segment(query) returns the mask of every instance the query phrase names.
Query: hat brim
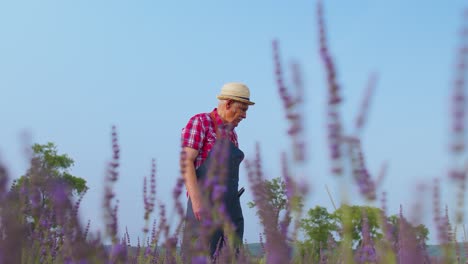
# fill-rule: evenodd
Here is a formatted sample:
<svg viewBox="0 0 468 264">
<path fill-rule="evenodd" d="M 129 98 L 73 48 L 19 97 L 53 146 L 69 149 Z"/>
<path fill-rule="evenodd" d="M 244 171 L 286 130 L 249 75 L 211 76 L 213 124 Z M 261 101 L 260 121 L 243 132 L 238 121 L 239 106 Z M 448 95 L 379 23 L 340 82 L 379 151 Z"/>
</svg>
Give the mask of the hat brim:
<svg viewBox="0 0 468 264">
<path fill-rule="evenodd" d="M 221 100 L 232 100 L 248 104 L 249 105 L 254 105 L 255 103 L 249 100 L 243 99 L 235 96 L 223 95 L 218 95 L 217 98 Z"/>
</svg>

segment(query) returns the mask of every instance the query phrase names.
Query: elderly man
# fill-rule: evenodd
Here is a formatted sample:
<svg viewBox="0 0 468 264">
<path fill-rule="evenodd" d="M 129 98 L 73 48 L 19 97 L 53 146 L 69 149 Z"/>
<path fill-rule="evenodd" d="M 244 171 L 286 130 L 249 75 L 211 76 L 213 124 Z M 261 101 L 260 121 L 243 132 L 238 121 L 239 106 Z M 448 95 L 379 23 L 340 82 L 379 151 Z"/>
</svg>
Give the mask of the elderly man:
<svg viewBox="0 0 468 264">
<path fill-rule="evenodd" d="M 184 241 L 191 240 L 197 238 L 198 221 L 203 221 L 204 216 L 212 208 L 204 208 L 202 193 L 206 194 L 205 185 L 201 184 L 208 176 L 210 165 L 218 159 L 220 155 L 225 156 L 225 162 L 220 165 L 224 170 L 225 178 L 224 202 L 226 213 L 234 225 L 238 241 L 242 241 L 243 237 L 244 222 L 238 192 L 239 166 L 245 156 L 238 146 L 238 140 L 235 129 L 242 120 L 246 118 L 249 106 L 254 104 L 250 99 L 250 92 L 248 87 L 241 83 L 227 83 L 221 89 L 221 93 L 217 96 L 219 100 L 218 107 L 207 113 L 198 114 L 192 117 L 182 131 L 182 140 L 183 156 L 181 165 L 189 198 L 187 206 L 186 227 L 184 234 Z M 218 229 L 212 233 L 210 241 L 210 250 L 212 257 L 217 247 L 222 247 L 224 240 L 224 231 Z M 216 148 L 221 142 L 225 142 L 222 153 L 216 152 Z"/>
</svg>

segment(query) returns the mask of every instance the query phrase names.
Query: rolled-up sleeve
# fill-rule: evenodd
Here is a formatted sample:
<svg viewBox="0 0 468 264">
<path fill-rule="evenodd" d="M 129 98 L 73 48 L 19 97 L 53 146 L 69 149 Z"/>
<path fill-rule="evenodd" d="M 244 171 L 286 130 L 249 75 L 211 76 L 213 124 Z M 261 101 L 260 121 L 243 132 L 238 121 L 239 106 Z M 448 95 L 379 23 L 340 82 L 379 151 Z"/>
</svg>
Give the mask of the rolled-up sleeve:
<svg viewBox="0 0 468 264">
<path fill-rule="evenodd" d="M 200 151 L 202 147 L 203 141 L 205 136 L 203 127 L 203 123 L 199 117 L 200 116 L 194 116 L 189 120 L 187 124 L 182 130 L 181 140 L 182 142 L 182 147 L 189 147 L 197 150 Z"/>
</svg>

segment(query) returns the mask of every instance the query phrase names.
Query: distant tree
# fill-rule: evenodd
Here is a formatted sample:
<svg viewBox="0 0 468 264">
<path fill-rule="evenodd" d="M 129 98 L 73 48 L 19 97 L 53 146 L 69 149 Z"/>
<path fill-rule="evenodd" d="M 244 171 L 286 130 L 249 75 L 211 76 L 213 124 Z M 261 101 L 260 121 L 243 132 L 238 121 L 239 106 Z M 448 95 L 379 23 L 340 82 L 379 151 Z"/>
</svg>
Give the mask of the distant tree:
<svg viewBox="0 0 468 264">
<path fill-rule="evenodd" d="M 328 249 L 328 240 L 333 238 L 334 234 L 339 230 L 338 220 L 335 215 L 328 213 L 327 209 L 320 206 L 316 206 L 315 208 L 311 209 L 307 212 L 307 217 L 301 220 L 301 229 L 304 233 L 305 237 L 304 244 L 307 248 L 312 249 L 315 255 L 319 255 L 320 247 L 323 249 Z"/>
<path fill-rule="evenodd" d="M 408 223 L 406 219 L 404 217 L 402 221 L 406 221 L 410 229 L 406 231 L 413 233 L 412 234 L 416 240 L 420 245 L 425 246 L 429 236 L 429 230 L 425 225 L 421 224 L 415 226 Z M 398 215 L 393 215 L 389 217 L 388 218 L 389 223 L 395 228 L 392 228 L 392 235 L 395 240 L 398 241 L 399 236 L 400 216 Z"/>
<path fill-rule="evenodd" d="M 322 249 L 327 249 L 330 239 L 337 239 L 339 244 L 343 238 L 343 234 L 346 224 L 348 226 L 353 245 L 357 246 L 361 244 L 363 238 L 362 234 L 363 218 L 363 213 L 366 214 L 370 237 L 373 241 L 377 242 L 383 238 L 383 231 L 381 227 L 382 222 L 381 218 L 382 212 L 379 208 L 368 206 L 356 206 L 343 205 L 332 213 L 329 213 L 326 208 L 318 206 L 308 211 L 306 217 L 301 220 L 301 230 L 303 231 L 305 239 L 303 244 L 317 253 L 320 245 Z M 427 227 L 422 224 L 415 226 L 406 222 L 410 228 L 408 231 L 412 233 L 420 245 L 424 246 L 428 239 L 429 231 Z M 390 226 L 393 238 L 398 240 L 399 225 L 400 217 L 397 215 L 393 215 L 385 219 Z"/>
<path fill-rule="evenodd" d="M 48 202 L 48 195 L 44 188 L 41 188 L 48 182 L 49 178 L 63 180 L 68 185 L 72 192 L 72 195 L 77 196 L 83 195 L 88 189 L 85 179 L 73 175 L 69 173 L 69 169 L 73 166 L 74 162 L 67 154 L 59 154 L 56 145 L 51 142 L 43 145 L 39 144 L 34 144 L 32 147 L 34 164 L 37 164 L 38 168 L 31 167 L 26 173 L 18 179 L 13 181 L 12 190 L 18 190 L 26 185 L 31 185 L 32 175 L 38 171 L 41 171 L 42 175 L 48 177 L 35 177 L 35 186 L 41 189 L 41 201 L 43 206 Z"/>
<path fill-rule="evenodd" d="M 369 231 L 371 239 L 375 241 L 380 240 L 383 236 L 382 231 L 380 227 L 381 215 L 381 209 L 375 207 L 367 206 L 360 206 L 356 205 L 352 206 L 347 205 L 343 205 L 333 213 L 333 219 L 338 219 L 341 231 L 342 233 L 347 223 L 350 227 L 351 231 L 350 229 L 353 244 L 360 244 L 362 240 L 363 213 L 364 212 L 367 217 Z"/>
<path fill-rule="evenodd" d="M 414 227 L 416 238 L 420 243 L 425 245 L 428 239 L 429 235 L 429 230 L 425 225 L 421 224 L 418 225 Z"/>
<path fill-rule="evenodd" d="M 278 177 L 271 180 L 265 180 L 264 182 L 266 191 L 267 201 L 270 204 L 274 211 L 274 216 L 277 223 L 278 223 L 279 216 L 282 211 L 287 209 L 288 206 L 293 203 L 296 206 L 302 207 L 302 200 L 300 196 L 293 196 L 289 202 L 286 192 L 286 185 L 282 178 Z M 254 208 L 257 204 L 253 201 L 247 203 L 250 208 Z"/>
</svg>

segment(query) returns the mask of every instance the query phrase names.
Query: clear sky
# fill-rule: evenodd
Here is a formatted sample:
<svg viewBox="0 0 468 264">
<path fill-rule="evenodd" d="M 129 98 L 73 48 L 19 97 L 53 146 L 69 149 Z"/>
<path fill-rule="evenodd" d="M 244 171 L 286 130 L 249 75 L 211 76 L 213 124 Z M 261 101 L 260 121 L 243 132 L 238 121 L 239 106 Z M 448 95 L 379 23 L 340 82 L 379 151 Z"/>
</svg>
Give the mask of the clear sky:
<svg viewBox="0 0 468 264">
<path fill-rule="evenodd" d="M 217 104 L 216 96 L 224 82 L 241 81 L 251 86 L 251 99 L 257 103 L 249 109 L 248 117 L 238 128 L 240 146 L 248 158 L 254 158 L 255 143 L 260 142 L 265 174 L 270 178 L 280 176 L 280 151 L 290 152 L 290 142 L 286 135 L 287 124 L 274 80 L 271 41 L 278 38 L 284 67 L 295 61 L 300 63 L 306 88 L 306 135 L 309 158 L 306 173 L 310 188 L 305 208 L 321 205 L 333 210 L 324 186 L 328 185 L 335 200 L 340 202 L 341 196 L 337 182 L 328 172 L 325 121 L 325 74 L 319 58 L 315 1 L 268 1 L 264 0 L 212 1 L 55 1 L 1 1 L 0 9 L 0 159 L 7 164 L 12 179 L 18 177 L 28 168 L 21 134 L 30 134 L 30 142 L 43 143 L 50 141 L 57 143 L 60 152 L 69 154 L 76 162 L 71 174 L 83 177 L 91 188 L 84 198 L 81 209 L 82 220 L 91 219 L 91 230 L 102 229 L 102 212 L 103 182 L 106 163 L 111 157 L 111 125 L 117 125 L 121 150 L 121 173 L 116 189 L 120 204 L 119 213 L 120 233 L 127 227 L 134 243 L 143 226 L 142 181 L 150 172 L 151 158 L 157 161 L 157 196 L 172 209 L 172 189 L 179 174 L 178 161 L 181 129 L 193 114 L 212 110 Z M 329 44 L 338 69 L 338 77 L 344 99 L 342 111 L 348 133 L 359 107 L 368 77 L 373 71 L 379 74 L 378 86 L 372 102 L 369 120 L 363 135 L 365 153 L 370 171 L 375 176 L 383 162 L 389 162 L 388 174 L 379 190 L 389 192 L 389 213 L 396 214 L 400 204 L 409 209 L 414 200 L 416 183 L 429 182 L 436 177 L 444 179 L 450 162 L 448 152 L 450 109 L 449 101 L 455 69 L 455 58 L 465 0 L 431 1 L 324 1 Z M 253 198 L 248 189 L 242 199 L 246 224 L 245 238 L 250 242 L 256 242 L 260 231 L 255 212 L 245 204 Z M 349 191 L 354 203 L 363 203 L 353 186 Z M 429 206 L 423 218 L 430 227 L 432 212 Z M 245 167 L 241 173 L 241 185 L 248 186 Z M 443 191 L 444 203 L 451 201 L 451 191 Z"/>
</svg>

